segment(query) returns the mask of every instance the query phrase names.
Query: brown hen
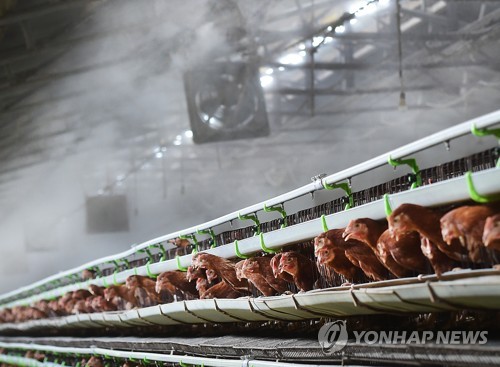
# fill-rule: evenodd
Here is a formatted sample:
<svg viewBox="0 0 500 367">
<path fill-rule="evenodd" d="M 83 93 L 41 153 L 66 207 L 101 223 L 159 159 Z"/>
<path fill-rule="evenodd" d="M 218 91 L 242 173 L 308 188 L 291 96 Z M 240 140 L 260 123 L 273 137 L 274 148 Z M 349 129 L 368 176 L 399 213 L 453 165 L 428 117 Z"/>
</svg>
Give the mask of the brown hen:
<svg viewBox="0 0 500 367">
<path fill-rule="evenodd" d="M 293 281 L 300 291 L 308 291 L 313 289 L 315 283 L 319 278 L 319 273 L 315 263 L 306 257 L 296 252 L 291 251 L 282 253 L 279 266 L 282 271 L 292 275 Z"/>
<path fill-rule="evenodd" d="M 373 220 L 369 218 L 358 218 L 360 219 L 351 220 L 345 230 L 343 236 L 346 240 L 355 239 L 368 245 L 374 252 L 379 260 L 390 272 L 398 277 L 405 277 L 410 275 L 410 271 L 398 264 L 392 256 L 390 252 L 383 248 L 384 241 L 378 246 L 378 240 L 382 234 L 387 230 L 387 223 Z"/>
</svg>

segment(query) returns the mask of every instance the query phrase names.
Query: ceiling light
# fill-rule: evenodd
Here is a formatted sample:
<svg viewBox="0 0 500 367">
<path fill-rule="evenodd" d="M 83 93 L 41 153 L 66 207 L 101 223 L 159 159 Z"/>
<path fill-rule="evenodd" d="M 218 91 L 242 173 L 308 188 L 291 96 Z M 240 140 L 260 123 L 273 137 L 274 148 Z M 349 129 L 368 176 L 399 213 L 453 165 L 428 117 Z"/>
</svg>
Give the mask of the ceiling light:
<svg viewBox="0 0 500 367">
<path fill-rule="evenodd" d="M 378 1 L 380 5 L 384 6 L 389 5 L 390 1 L 391 0 L 380 0 Z"/>
<path fill-rule="evenodd" d="M 160 147 L 158 146 L 154 148 L 154 153 L 156 153 L 160 152 Z"/>
<path fill-rule="evenodd" d="M 282 66 L 281 66 L 277 69 L 280 71 L 284 71 L 286 69 Z"/>
<path fill-rule="evenodd" d="M 345 31 L 345 26 L 341 25 L 339 27 L 338 25 L 335 29 L 335 32 L 338 33 L 344 33 Z"/>
<path fill-rule="evenodd" d="M 263 88 L 267 87 L 267 86 L 271 85 L 274 79 L 272 76 L 268 75 L 265 75 L 260 77 L 260 83 Z"/>
<path fill-rule="evenodd" d="M 279 61 L 281 63 L 287 65 L 287 64 L 291 64 L 292 65 L 301 63 L 303 61 L 302 57 L 305 56 L 305 51 L 300 51 L 298 54 L 294 53 L 283 56 Z M 304 53 L 304 55 L 300 54 L 303 53 Z"/>
<path fill-rule="evenodd" d="M 273 74 L 274 70 L 272 68 L 268 68 L 265 70 L 265 74 L 269 75 Z"/>
<path fill-rule="evenodd" d="M 330 32 L 334 29 L 333 28 L 332 26 L 328 26 L 326 30 L 328 31 L 326 32 Z"/>
<path fill-rule="evenodd" d="M 323 43 L 324 39 L 324 37 L 320 36 L 316 36 L 318 37 L 313 37 L 312 45 L 313 47 L 317 47 Z M 304 51 L 303 51 L 304 53 L 306 52 Z"/>
<path fill-rule="evenodd" d="M 324 43 L 326 44 L 330 43 L 334 40 L 333 37 L 327 36 L 329 37 L 325 37 Z"/>
<path fill-rule="evenodd" d="M 358 23 L 358 19 L 354 18 L 353 17 L 350 21 L 350 24 L 353 25 L 357 23 Z"/>
<path fill-rule="evenodd" d="M 167 151 L 167 147 L 163 146 L 161 149 L 161 152 L 166 152 Z"/>
<path fill-rule="evenodd" d="M 305 51 L 300 51 L 299 54 L 300 57 L 305 57 L 307 54 L 307 52 Z"/>
<path fill-rule="evenodd" d="M 304 43 L 300 43 L 302 44 L 299 44 L 298 48 L 300 49 L 298 50 L 305 50 L 306 48 L 305 44 Z"/>
<path fill-rule="evenodd" d="M 194 137 L 193 136 L 193 131 L 191 130 L 186 130 L 184 133 L 185 137 L 190 138 Z"/>
<path fill-rule="evenodd" d="M 163 153 L 161 152 L 157 152 L 155 155 L 156 158 L 162 158 L 163 157 Z"/>
<path fill-rule="evenodd" d="M 177 140 L 172 143 L 176 146 L 178 146 L 182 144 L 181 141 Z"/>
<path fill-rule="evenodd" d="M 176 141 L 178 141 L 182 140 L 182 136 L 181 135 L 177 135 L 176 137 Z"/>
</svg>

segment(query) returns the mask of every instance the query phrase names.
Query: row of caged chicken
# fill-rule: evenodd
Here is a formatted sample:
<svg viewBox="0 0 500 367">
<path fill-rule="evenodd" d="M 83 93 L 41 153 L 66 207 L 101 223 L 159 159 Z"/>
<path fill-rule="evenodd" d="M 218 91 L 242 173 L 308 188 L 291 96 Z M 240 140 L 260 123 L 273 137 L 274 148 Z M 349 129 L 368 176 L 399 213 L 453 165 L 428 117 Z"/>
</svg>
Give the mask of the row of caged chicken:
<svg viewBox="0 0 500 367">
<path fill-rule="evenodd" d="M 159 274 L 157 279 L 138 275 L 129 276 L 124 284 L 101 287 L 95 285 L 68 293 L 56 300 L 40 300 L 29 306 L 17 306 L 0 310 L 0 323 L 14 323 L 75 314 L 125 310 L 151 306 L 178 299 L 236 298 L 250 295 L 253 288 L 265 296 L 282 294 L 294 289 L 306 291 L 319 287 L 320 273 L 324 276 L 341 275 L 345 282 L 356 283 L 371 280 L 377 281 L 433 273 L 439 276 L 445 272 L 464 267 L 490 267 L 498 263 L 498 252 L 500 248 L 500 204 L 463 206 L 444 212 L 412 204 L 402 204 L 386 220 L 378 221 L 367 218 L 360 218 L 349 222 L 346 228 L 331 229 L 314 238 L 314 258 L 298 251 L 286 251 L 271 255 L 257 256 L 236 262 L 203 252 L 197 253 L 187 271 L 169 271 Z"/>
<path fill-rule="evenodd" d="M 109 363 L 105 363 L 104 359 L 96 356 L 92 356 L 87 358 L 78 358 L 75 365 L 89 367 L 102 367 L 109 366 Z M 41 363 L 47 361 L 47 355 L 41 352 L 37 351 L 28 350 L 24 355 L 24 357 Z M 129 361 L 124 361 L 123 363 L 119 362 L 115 365 L 119 365 L 122 367 L 144 367 L 144 365 L 140 363 Z M 0 363 L 0 367 L 12 367 L 18 365 L 14 365 L 5 363 Z M 6 354 L 4 350 L 0 349 L 0 354 Z M 62 365 L 67 365 L 66 363 L 62 363 Z M 73 366 L 73 363 L 68 364 Z"/>
</svg>

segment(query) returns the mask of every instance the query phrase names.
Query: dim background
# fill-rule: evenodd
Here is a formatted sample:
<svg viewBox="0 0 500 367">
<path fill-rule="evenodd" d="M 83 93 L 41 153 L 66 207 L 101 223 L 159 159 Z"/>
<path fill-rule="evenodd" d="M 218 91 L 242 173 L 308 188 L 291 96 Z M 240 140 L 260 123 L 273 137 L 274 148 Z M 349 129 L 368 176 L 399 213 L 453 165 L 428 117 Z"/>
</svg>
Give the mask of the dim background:
<svg viewBox="0 0 500 367">
<path fill-rule="evenodd" d="M 499 3 L 494 1 L 466 1 L 402 0 L 402 42 L 405 102 L 400 101 L 401 82 L 398 78 L 398 48 L 393 1 L 382 1 L 339 28 L 339 20 L 347 12 L 353 12 L 366 2 L 342 0 L 222 1 L 215 7 L 213 1 L 178 0 L 122 0 L 94 1 L 0 0 L 0 289 L 2 293 L 88 261 L 128 249 L 133 244 L 198 224 L 307 184 L 313 175 L 338 171 L 448 127 L 495 110 L 500 106 Z M 182 75 L 219 59 L 228 59 L 243 52 L 228 41 L 237 26 L 246 32 L 238 42 L 243 48 L 251 44 L 257 55 L 270 129 L 270 136 L 199 144 L 193 143 Z M 104 233 L 88 233 L 86 198 L 125 195 L 128 230 Z M 495 139 L 467 137 L 452 142 L 449 152 L 442 145 L 417 156 L 421 167 L 428 167 L 494 146 Z M 409 172 L 404 168 L 385 167 L 352 182 L 355 191 Z M 330 191 L 286 205 L 289 212 L 340 196 Z M 314 57 L 318 67 L 314 73 L 315 92 L 311 94 L 311 73 L 309 55 L 304 51 L 312 46 L 317 47 Z M 355 69 L 340 66 L 344 63 L 359 63 L 362 67 Z M 106 216 L 94 218 L 106 228 Z M 333 23 L 333 30 L 326 36 L 323 31 Z"/>
</svg>

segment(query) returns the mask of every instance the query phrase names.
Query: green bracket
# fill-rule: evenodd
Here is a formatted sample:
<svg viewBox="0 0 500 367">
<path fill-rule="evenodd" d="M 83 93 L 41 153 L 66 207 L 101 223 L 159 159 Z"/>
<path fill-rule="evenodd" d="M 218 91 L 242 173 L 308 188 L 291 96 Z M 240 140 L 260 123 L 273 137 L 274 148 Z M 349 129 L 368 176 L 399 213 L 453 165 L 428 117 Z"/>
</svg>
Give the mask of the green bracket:
<svg viewBox="0 0 500 367">
<path fill-rule="evenodd" d="M 179 236 L 179 238 L 184 239 L 190 239 L 192 240 L 195 247 L 194 248 L 192 252 L 193 255 L 197 253 L 198 253 L 199 250 L 198 245 L 198 241 L 195 235 L 193 234 L 189 235 L 183 235 Z"/>
<path fill-rule="evenodd" d="M 146 253 L 150 259 L 150 262 L 153 258 L 153 255 L 151 251 L 149 246 L 143 249 L 138 250 L 139 253 Z"/>
<path fill-rule="evenodd" d="M 95 266 L 87 269 L 88 270 L 96 273 L 96 277 L 101 277 L 102 275 L 102 273 L 99 267 Z"/>
<path fill-rule="evenodd" d="M 476 124 L 472 124 L 471 127 L 471 133 L 476 136 L 478 137 L 482 137 L 492 135 L 494 135 L 497 139 L 500 146 L 500 128 L 488 130 L 487 128 L 479 129 L 474 125 Z M 499 158 L 496 163 L 496 167 L 500 169 L 500 158 Z"/>
<path fill-rule="evenodd" d="M 157 278 L 157 275 L 153 274 L 150 270 L 150 262 L 149 260 L 146 264 L 146 272 L 148 276 L 149 277 L 155 279 Z"/>
<path fill-rule="evenodd" d="M 206 234 L 210 235 L 211 239 L 212 239 L 212 243 L 211 248 L 215 248 L 217 246 L 216 241 L 216 237 L 214 231 L 210 228 L 211 229 L 201 230 L 197 230 L 197 234 Z"/>
<path fill-rule="evenodd" d="M 166 251 L 163 245 L 159 244 L 155 244 L 157 245 L 152 245 L 152 247 L 157 247 L 159 248 L 162 255 L 159 261 L 165 261 L 167 257 Z"/>
<path fill-rule="evenodd" d="M 287 214 L 285 210 L 284 209 L 284 205 L 282 204 L 279 206 L 275 206 L 267 207 L 266 203 L 265 205 L 264 203 L 264 211 L 266 212 L 270 212 L 275 211 L 280 213 L 282 217 L 283 221 L 283 223 L 281 226 L 281 228 L 285 228 L 287 225 Z"/>
<path fill-rule="evenodd" d="M 119 284 L 116 279 L 116 276 L 117 272 L 116 270 L 113 274 L 113 284 L 115 285 L 119 285 Z"/>
<path fill-rule="evenodd" d="M 186 267 L 182 267 L 180 262 L 180 258 L 177 254 L 176 259 L 177 268 L 179 271 L 186 272 L 187 272 L 188 268 Z"/>
<path fill-rule="evenodd" d="M 112 260 L 107 263 L 109 263 L 115 266 L 115 272 L 119 270 L 120 266 L 119 261 L 117 260 Z"/>
<path fill-rule="evenodd" d="M 387 194 L 386 193 L 383 197 L 384 203 L 384 207 L 386 216 L 389 217 L 392 213 L 392 209 L 390 204 L 389 195 Z"/>
<path fill-rule="evenodd" d="M 350 183 L 345 182 L 333 184 L 329 184 L 325 182 L 323 182 L 323 187 L 327 190 L 333 190 L 339 188 L 345 191 L 346 194 L 348 198 L 349 202 L 345 207 L 344 210 L 348 210 L 354 206 L 354 200 L 352 194 L 351 188 L 349 184 Z"/>
<path fill-rule="evenodd" d="M 106 280 L 106 277 L 103 277 L 102 280 L 103 280 L 103 284 L 105 288 L 108 288 L 109 286 Z"/>
<path fill-rule="evenodd" d="M 471 133 L 476 136 L 478 137 L 482 137 L 490 135 L 494 135 L 497 139 L 500 139 L 500 128 L 494 129 L 489 130 L 485 128 L 481 128 L 481 129 L 476 127 L 475 124 L 472 124 L 471 127 Z"/>
<path fill-rule="evenodd" d="M 277 252 L 267 247 L 264 242 L 263 233 L 261 233 L 259 234 L 260 240 L 260 245 L 263 251 L 270 254 L 274 254 Z"/>
<path fill-rule="evenodd" d="M 247 259 L 251 257 L 252 256 L 247 255 L 243 255 L 239 250 L 238 240 L 235 240 L 234 243 L 236 256 L 241 259 Z"/>
<path fill-rule="evenodd" d="M 256 214 L 252 215 L 241 215 L 239 212 L 238 214 L 238 219 L 243 220 L 251 220 L 254 222 L 257 229 L 255 235 L 256 236 L 261 235 L 260 222 Z"/>
<path fill-rule="evenodd" d="M 388 160 L 388 164 L 394 167 L 396 167 L 402 165 L 409 165 L 416 177 L 416 182 L 412 183 L 411 188 L 412 189 L 422 186 L 422 182 L 420 170 L 417 163 L 415 159 L 411 158 L 407 159 L 393 159 L 389 154 Z"/>
<path fill-rule="evenodd" d="M 465 175 L 465 177 L 469 194 L 470 198 L 476 202 L 481 203 L 489 203 L 495 201 L 500 200 L 500 194 L 488 196 L 485 196 L 478 193 L 474 186 L 474 184 L 472 180 L 472 174 L 469 170 Z"/>
<path fill-rule="evenodd" d="M 329 230 L 326 222 L 326 217 L 327 216 L 323 215 L 322 214 L 321 219 L 323 232 L 327 232 Z"/>
</svg>

